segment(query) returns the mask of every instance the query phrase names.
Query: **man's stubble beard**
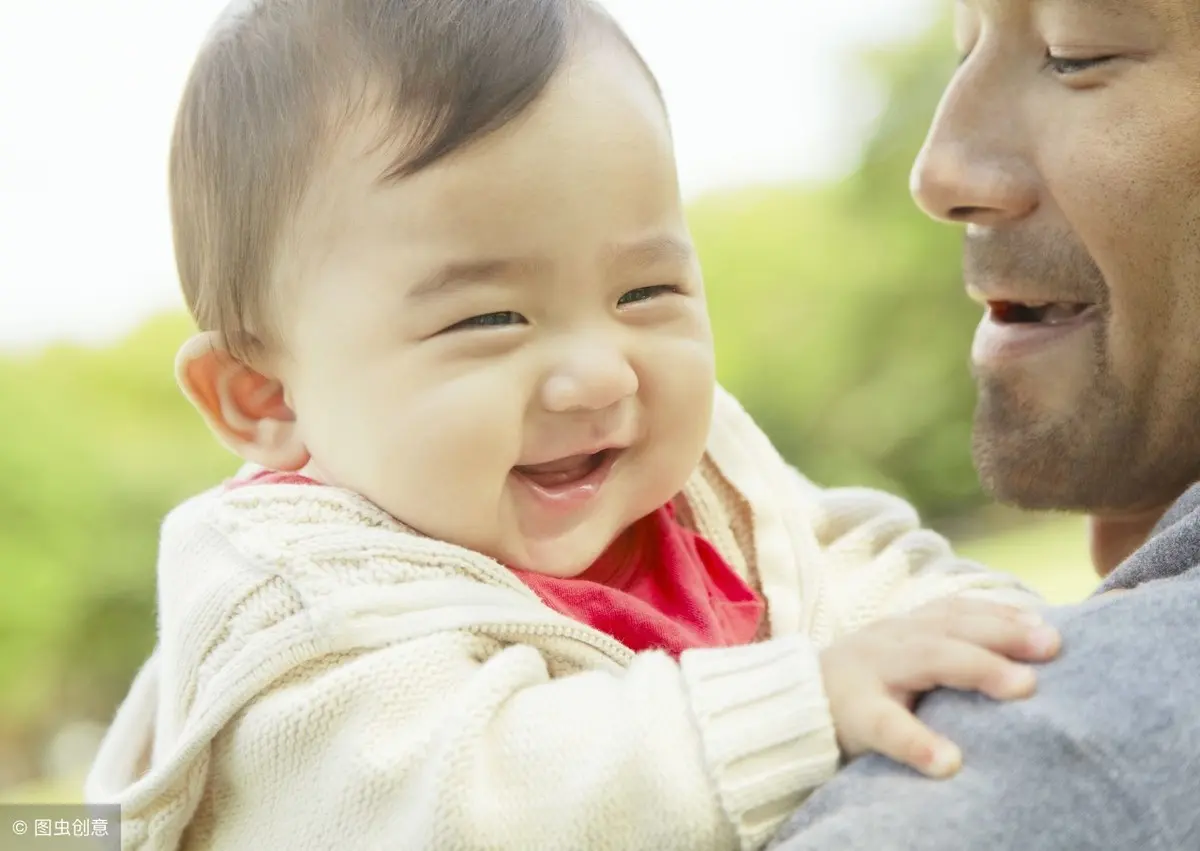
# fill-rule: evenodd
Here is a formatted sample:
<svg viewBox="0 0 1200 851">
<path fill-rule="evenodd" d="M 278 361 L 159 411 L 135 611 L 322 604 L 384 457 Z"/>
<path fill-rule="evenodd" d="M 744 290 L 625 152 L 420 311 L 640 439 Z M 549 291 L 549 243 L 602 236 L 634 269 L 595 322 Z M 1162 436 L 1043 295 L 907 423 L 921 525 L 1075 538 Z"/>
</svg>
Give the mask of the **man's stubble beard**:
<svg viewBox="0 0 1200 851">
<path fill-rule="evenodd" d="M 991 377 L 977 376 L 979 397 L 975 413 L 972 446 L 974 462 L 984 490 L 1000 502 L 1032 510 L 1094 511 L 1126 503 L 1128 495 L 1129 450 L 1139 438 L 1136 419 L 1120 416 L 1121 399 L 1112 399 L 1112 391 L 1094 385 L 1078 399 L 1081 403 L 1068 417 L 1047 421 L 1047 412 L 1034 407 L 1009 383 Z"/>
<path fill-rule="evenodd" d="M 1073 234 L 991 229 L 969 232 L 964 242 L 964 278 L 968 284 L 995 280 L 1037 281 L 1061 300 L 1090 303 L 1104 314 L 1095 325 L 1084 386 L 1073 387 L 1073 406 L 1065 415 L 1061 406 L 1050 409 L 1034 386 L 1021 386 L 1040 377 L 1020 372 L 1006 376 L 976 372 L 978 398 L 973 431 L 973 457 L 983 488 L 999 501 L 1028 509 L 1098 513 L 1140 511 L 1173 501 L 1200 472 L 1200 399 L 1196 399 L 1196 419 L 1185 418 L 1179 410 L 1166 410 L 1157 395 L 1168 388 L 1149 384 L 1130 388 L 1119 380 L 1111 359 L 1109 286 L 1098 265 Z"/>
<path fill-rule="evenodd" d="M 1149 428 L 1157 414 L 1151 397 L 1142 397 L 1122 386 L 1108 370 L 1103 332 L 1097 338 L 1092 382 L 1077 393 L 1077 404 L 1068 416 L 1052 420 L 1008 382 L 990 376 L 976 375 L 979 396 L 974 421 L 972 446 L 974 462 L 984 489 L 998 501 L 1026 509 L 1104 514 L 1143 511 L 1174 500 L 1196 477 L 1197 448 L 1200 444 L 1200 419 L 1193 434 L 1165 444 Z"/>
</svg>

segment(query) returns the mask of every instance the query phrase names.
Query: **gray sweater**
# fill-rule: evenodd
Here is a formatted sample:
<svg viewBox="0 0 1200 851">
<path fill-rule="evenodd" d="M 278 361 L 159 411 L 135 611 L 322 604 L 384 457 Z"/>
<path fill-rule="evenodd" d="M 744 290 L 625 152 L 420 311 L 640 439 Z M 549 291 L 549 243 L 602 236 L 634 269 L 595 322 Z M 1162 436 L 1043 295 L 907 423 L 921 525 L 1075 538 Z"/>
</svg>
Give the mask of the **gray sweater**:
<svg viewBox="0 0 1200 851">
<path fill-rule="evenodd" d="M 918 709 L 921 719 L 962 746 L 966 765 L 956 777 L 943 781 L 928 780 L 882 757 L 869 756 L 851 764 L 814 795 L 778 835 L 772 847 L 794 851 L 1118 851 L 1200 850 L 1200 489 L 1186 494 L 1159 526 L 1151 540 L 1115 571 L 1100 589 L 1137 588 L 1135 593 L 1093 598 L 1080 605 L 1052 610 L 1048 617 L 1063 633 L 1064 649 L 1059 659 L 1040 670 L 1038 694 L 1023 702 L 997 703 L 975 694 L 940 691 L 928 696 Z"/>
</svg>

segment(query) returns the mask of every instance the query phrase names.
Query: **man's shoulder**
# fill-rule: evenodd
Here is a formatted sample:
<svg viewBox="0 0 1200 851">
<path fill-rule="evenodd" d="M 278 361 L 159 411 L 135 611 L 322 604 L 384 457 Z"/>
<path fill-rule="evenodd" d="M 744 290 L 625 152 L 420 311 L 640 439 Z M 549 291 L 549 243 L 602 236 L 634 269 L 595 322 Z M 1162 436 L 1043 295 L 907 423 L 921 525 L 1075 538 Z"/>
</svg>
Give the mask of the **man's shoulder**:
<svg viewBox="0 0 1200 851">
<path fill-rule="evenodd" d="M 1200 610 L 1200 583 L 1187 574 L 1145 586 L 1129 594 L 1095 599 L 1050 615 L 1063 632 L 1064 648 L 1059 659 L 1040 668 L 1037 693 L 1026 701 L 996 702 L 978 694 L 943 690 L 930 694 L 917 709 L 922 721 L 963 748 L 965 764 L 958 776 L 944 781 L 929 780 L 880 756 L 869 756 L 850 765 L 810 799 L 780 836 L 779 846 L 790 851 L 879 851 L 912 848 L 947 851 L 969 848 L 1015 851 L 1178 849 L 1200 846 L 1200 723 L 1200 677 L 1200 641 L 1195 640 L 1196 612 Z"/>
<path fill-rule="evenodd" d="M 1143 761 L 1157 742 L 1168 749 L 1179 743 L 1169 741 L 1186 727 L 1191 751 L 1200 762 L 1200 714 L 1191 710 L 1200 702 L 1200 641 L 1196 641 L 1200 607 L 1200 533 L 1195 549 L 1180 547 L 1177 535 L 1161 541 L 1170 552 L 1149 554 L 1165 561 L 1170 554 L 1172 570 L 1146 579 L 1125 593 L 1097 595 L 1078 604 L 1049 610 L 1045 616 L 1062 634 L 1063 648 L 1058 658 L 1040 668 L 1037 693 L 1027 701 L 1001 704 L 979 713 L 967 713 L 967 724 L 972 716 L 1005 713 L 1030 716 L 1039 723 L 1057 726 L 1071 738 L 1099 749 L 1115 760 Z M 958 713 L 963 705 L 950 694 L 933 695 L 925 708 L 933 724 Z M 1183 531 L 1199 533 L 1200 525 L 1189 524 Z M 979 697 L 980 708 L 987 708 L 991 702 Z"/>
<path fill-rule="evenodd" d="M 1038 692 L 1026 701 L 996 702 L 977 694 L 943 690 L 930 694 L 918 707 L 921 720 L 962 747 L 966 762 L 958 777 L 933 782 L 877 755 L 855 762 L 815 794 L 781 836 L 781 847 L 794 851 L 836 848 L 851 851 L 910 848 L 1045 851 L 1075 848 L 1110 850 L 1200 848 L 1200 712 L 1200 640 L 1196 640 L 1200 607 L 1200 542 L 1190 538 L 1200 523 L 1187 512 L 1155 537 L 1156 548 L 1142 556 L 1172 566 L 1125 594 L 1094 597 L 1078 605 L 1054 609 L 1046 615 L 1064 635 L 1061 657 L 1039 669 Z"/>
</svg>

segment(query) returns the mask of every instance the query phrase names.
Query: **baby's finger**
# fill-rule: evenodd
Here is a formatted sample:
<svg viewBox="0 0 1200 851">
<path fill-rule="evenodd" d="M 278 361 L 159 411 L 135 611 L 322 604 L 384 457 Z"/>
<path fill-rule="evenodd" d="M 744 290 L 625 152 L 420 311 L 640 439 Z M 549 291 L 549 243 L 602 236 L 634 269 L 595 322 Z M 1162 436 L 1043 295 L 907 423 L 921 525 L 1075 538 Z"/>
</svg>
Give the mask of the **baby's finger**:
<svg viewBox="0 0 1200 851">
<path fill-rule="evenodd" d="M 1061 643 L 1059 635 L 1052 627 L 1038 622 L 1032 613 L 1023 613 L 1013 607 L 981 601 L 963 599 L 955 601 L 931 613 L 932 617 L 938 618 L 941 630 L 947 636 L 985 648 L 1013 659 L 1035 662 L 1045 661 L 1057 654 Z"/>
<path fill-rule="evenodd" d="M 963 691 L 978 691 L 998 700 L 1010 700 L 1029 696 L 1035 690 L 1036 676 L 1032 668 L 1015 663 L 991 651 L 967 642 L 944 638 L 937 638 L 921 644 L 911 659 L 911 677 L 901 683 L 903 687 L 917 691 L 927 691 L 937 687 L 946 687 Z"/>
<path fill-rule="evenodd" d="M 873 733 L 871 737 L 871 749 L 933 778 L 946 778 L 958 772 L 962 762 L 961 752 L 956 745 L 933 732 L 900 704 L 892 701 L 880 702 L 873 724 Z"/>
<path fill-rule="evenodd" d="M 991 617 L 1034 624 L 1042 623 L 1043 619 L 1040 614 L 1032 610 L 1011 604 L 969 596 L 952 596 L 932 601 L 914 610 L 912 614 L 917 617 L 939 620 L 971 620 L 983 617 Z"/>
</svg>

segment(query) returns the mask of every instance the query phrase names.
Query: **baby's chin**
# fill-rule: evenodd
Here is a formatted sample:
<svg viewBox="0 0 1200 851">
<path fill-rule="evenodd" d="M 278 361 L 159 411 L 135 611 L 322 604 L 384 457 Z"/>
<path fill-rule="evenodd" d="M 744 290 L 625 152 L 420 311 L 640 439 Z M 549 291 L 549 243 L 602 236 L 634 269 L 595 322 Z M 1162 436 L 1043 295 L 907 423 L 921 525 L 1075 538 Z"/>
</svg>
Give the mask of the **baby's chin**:
<svg viewBox="0 0 1200 851">
<path fill-rule="evenodd" d="M 498 560 L 507 566 L 534 573 L 561 578 L 574 578 L 587 571 L 600 557 L 624 529 L 619 529 L 612 533 L 602 534 L 596 529 L 575 529 L 571 533 L 548 539 L 542 538 L 522 539 L 513 546 L 503 548 L 508 551 Z"/>
<path fill-rule="evenodd" d="M 560 578 L 574 578 L 588 570 L 632 523 L 634 519 L 613 517 L 614 504 L 602 505 L 599 511 L 582 513 L 575 521 L 545 523 L 545 518 L 526 515 L 519 506 L 503 503 L 498 518 L 486 511 L 436 512 L 437 522 L 426 522 L 435 518 L 411 516 L 396 502 L 406 502 L 387 498 L 396 494 L 381 493 L 374 500 L 368 489 L 356 488 L 352 482 L 330 474 L 314 459 L 296 472 L 319 483 L 353 491 L 372 501 L 402 524 L 420 534 L 482 554 L 509 568 Z"/>
<path fill-rule="evenodd" d="M 533 573 L 565 579 L 574 578 L 587 571 L 603 552 L 603 546 L 597 551 L 589 550 L 582 552 L 559 547 L 540 546 L 497 559 L 506 566 Z"/>
</svg>

